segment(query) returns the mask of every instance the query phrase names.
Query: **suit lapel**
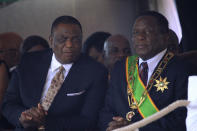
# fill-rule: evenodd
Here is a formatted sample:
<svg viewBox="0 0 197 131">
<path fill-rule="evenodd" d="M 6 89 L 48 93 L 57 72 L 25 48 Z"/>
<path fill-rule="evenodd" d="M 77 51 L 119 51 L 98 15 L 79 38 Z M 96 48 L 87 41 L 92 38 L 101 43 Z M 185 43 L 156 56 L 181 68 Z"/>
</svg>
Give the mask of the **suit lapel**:
<svg viewBox="0 0 197 131">
<path fill-rule="evenodd" d="M 167 55 L 170 57 L 165 57 L 169 52 L 167 51 L 162 58 L 155 68 L 153 73 L 152 73 L 151 77 L 149 81 L 149 85 L 153 85 L 152 86 L 149 92 L 149 94 L 151 98 L 154 101 L 152 102 L 160 101 L 159 98 L 161 97 L 158 97 L 158 93 L 157 89 L 155 85 L 156 85 L 156 80 L 160 80 L 160 78 L 164 79 L 166 77 L 167 79 L 166 74 L 166 72 L 169 65 L 173 62 L 174 56 L 173 54 L 168 55 L 170 54 Z M 151 83 L 151 78 L 153 78 L 152 81 L 153 83 L 151 84 L 150 81 Z M 167 65 L 165 66 L 159 66 L 161 65 Z M 161 91 L 160 89 L 159 94 Z M 151 87 L 147 87 L 149 88 Z M 167 80 L 168 82 L 168 79 Z M 165 91 L 164 92 L 165 94 Z M 157 104 L 156 105 L 157 107 Z"/>
<path fill-rule="evenodd" d="M 76 93 L 80 91 L 84 90 L 86 90 L 81 88 L 86 87 L 88 86 L 84 86 L 84 81 L 87 81 L 84 79 L 88 79 L 85 77 L 82 78 L 82 75 L 85 74 L 86 70 L 87 70 L 83 63 L 85 62 L 85 58 L 84 60 L 83 56 L 80 56 L 77 62 L 73 63 L 72 67 L 71 68 L 62 85 L 60 89 L 56 95 L 52 103 L 50 109 L 49 107 L 49 111 L 55 110 L 54 105 L 58 104 L 58 102 L 61 98 L 61 100 L 66 98 L 68 92 L 69 93 Z"/>
<path fill-rule="evenodd" d="M 48 72 L 48 68 L 49 69 L 52 57 L 52 51 L 50 51 L 46 53 L 41 56 L 41 60 L 40 58 L 38 62 L 35 66 L 37 67 L 35 69 L 37 70 L 34 72 L 32 72 L 35 80 L 36 82 L 36 86 L 34 88 L 36 93 L 33 94 L 36 96 L 34 96 L 36 99 L 36 103 L 40 102 L 40 101 L 42 94 L 43 90 L 46 80 Z"/>
<path fill-rule="evenodd" d="M 73 92 L 77 91 L 78 87 L 79 86 L 72 87 L 73 83 L 80 82 L 81 80 L 79 79 L 82 79 L 80 74 L 83 74 L 84 70 L 85 70 L 83 64 L 81 63 L 81 59 L 82 59 L 84 58 L 79 58 L 79 61 L 75 62 L 77 63 L 74 63 L 69 72 L 68 75 L 65 80 L 63 84 L 63 87 L 67 87 L 66 90 L 66 92 Z"/>
<path fill-rule="evenodd" d="M 161 73 L 162 75 L 164 70 L 165 71 L 166 66 L 163 66 L 165 64 L 165 62 L 168 66 L 170 62 L 171 63 L 173 60 L 174 54 L 167 55 L 170 57 L 164 57 L 169 53 L 167 50 L 166 52 L 155 68 L 150 78 L 151 79 L 156 72 L 158 74 L 160 71 L 161 69 Z M 149 81 L 148 85 L 150 83 L 150 79 Z M 164 64 L 161 64 L 162 62 Z M 158 70 L 159 67 L 160 70 Z M 159 65 L 163 65 L 161 66 Z"/>
</svg>

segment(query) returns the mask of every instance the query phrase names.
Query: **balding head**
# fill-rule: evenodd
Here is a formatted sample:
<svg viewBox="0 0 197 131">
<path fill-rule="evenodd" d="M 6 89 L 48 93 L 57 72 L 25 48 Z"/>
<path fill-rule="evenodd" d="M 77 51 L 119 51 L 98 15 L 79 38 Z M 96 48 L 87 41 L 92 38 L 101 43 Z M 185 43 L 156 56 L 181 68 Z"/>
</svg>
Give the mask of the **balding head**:
<svg viewBox="0 0 197 131">
<path fill-rule="evenodd" d="M 11 67 L 17 65 L 19 61 L 19 52 L 20 46 L 23 40 L 22 37 L 15 33 L 11 32 L 8 32 L 0 34 L 0 59 L 1 59 L 5 60 L 9 67 Z"/>
<path fill-rule="evenodd" d="M 104 47 L 104 54 L 105 64 L 107 68 L 108 66 L 108 69 L 111 69 L 115 63 L 117 61 L 127 56 L 131 55 L 131 50 L 130 45 L 128 39 L 121 35 L 117 34 L 118 35 L 113 35 L 108 38 L 105 42 Z"/>
</svg>

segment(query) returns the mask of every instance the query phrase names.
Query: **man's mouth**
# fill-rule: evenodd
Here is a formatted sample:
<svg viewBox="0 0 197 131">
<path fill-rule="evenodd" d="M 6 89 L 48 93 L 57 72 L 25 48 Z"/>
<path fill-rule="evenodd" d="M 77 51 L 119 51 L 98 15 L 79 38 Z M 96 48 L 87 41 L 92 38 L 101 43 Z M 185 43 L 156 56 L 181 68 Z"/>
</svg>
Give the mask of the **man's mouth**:
<svg viewBox="0 0 197 131">
<path fill-rule="evenodd" d="M 65 52 L 63 53 L 67 56 L 72 56 L 73 54 L 73 52 Z"/>
<path fill-rule="evenodd" d="M 144 45 L 136 45 L 136 48 L 141 49 L 143 49 L 147 47 Z"/>
</svg>

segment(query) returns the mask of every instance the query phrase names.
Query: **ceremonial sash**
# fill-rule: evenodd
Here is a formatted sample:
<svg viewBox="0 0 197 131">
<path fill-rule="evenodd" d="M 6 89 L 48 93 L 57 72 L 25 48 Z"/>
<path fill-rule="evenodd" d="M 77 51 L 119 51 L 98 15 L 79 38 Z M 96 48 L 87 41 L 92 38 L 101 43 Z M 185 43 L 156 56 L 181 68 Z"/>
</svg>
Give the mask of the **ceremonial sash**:
<svg viewBox="0 0 197 131">
<path fill-rule="evenodd" d="M 138 67 L 138 57 L 136 56 L 129 56 L 131 57 L 127 57 L 126 62 L 126 75 L 128 86 L 132 92 L 132 97 L 137 104 L 137 107 L 138 111 L 143 118 L 145 118 L 159 111 L 158 109 L 150 97 L 148 92 L 141 79 L 140 79 Z M 146 93 L 146 94 L 143 98 L 143 94 Z M 144 99 L 143 101 L 141 100 Z M 140 103 L 141 101 L 141 105 Z"/>
</svg>

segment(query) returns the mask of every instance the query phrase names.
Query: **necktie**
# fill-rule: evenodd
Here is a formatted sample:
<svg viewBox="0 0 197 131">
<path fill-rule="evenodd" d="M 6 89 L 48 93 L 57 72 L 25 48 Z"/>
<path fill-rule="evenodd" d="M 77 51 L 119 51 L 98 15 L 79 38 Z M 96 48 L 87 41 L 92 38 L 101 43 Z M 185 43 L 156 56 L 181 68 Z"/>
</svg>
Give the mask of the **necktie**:
<svg viewBox="0 0 197 131">
<path fill-rule="evenodd" d="M 47 111 L 48 111 L 48 110 L 56 95 L 60 88 L 63 83 L 64 79 L 64 70 L 65 70 L 63 66 L 62 66 L 58 69 L 60 70 L 56 73 L 51 82 L 51 84 L 44 99 L 41 104 L 44 110 Z"/>
<path fill-rule="evenodd" d="M 147 62 L 142 62 L 140 66 L 141 71 L 140 72 L 140 77 L 146 87 L 147 84 L 148 74 L 148 67 Z"/>
</svg>

